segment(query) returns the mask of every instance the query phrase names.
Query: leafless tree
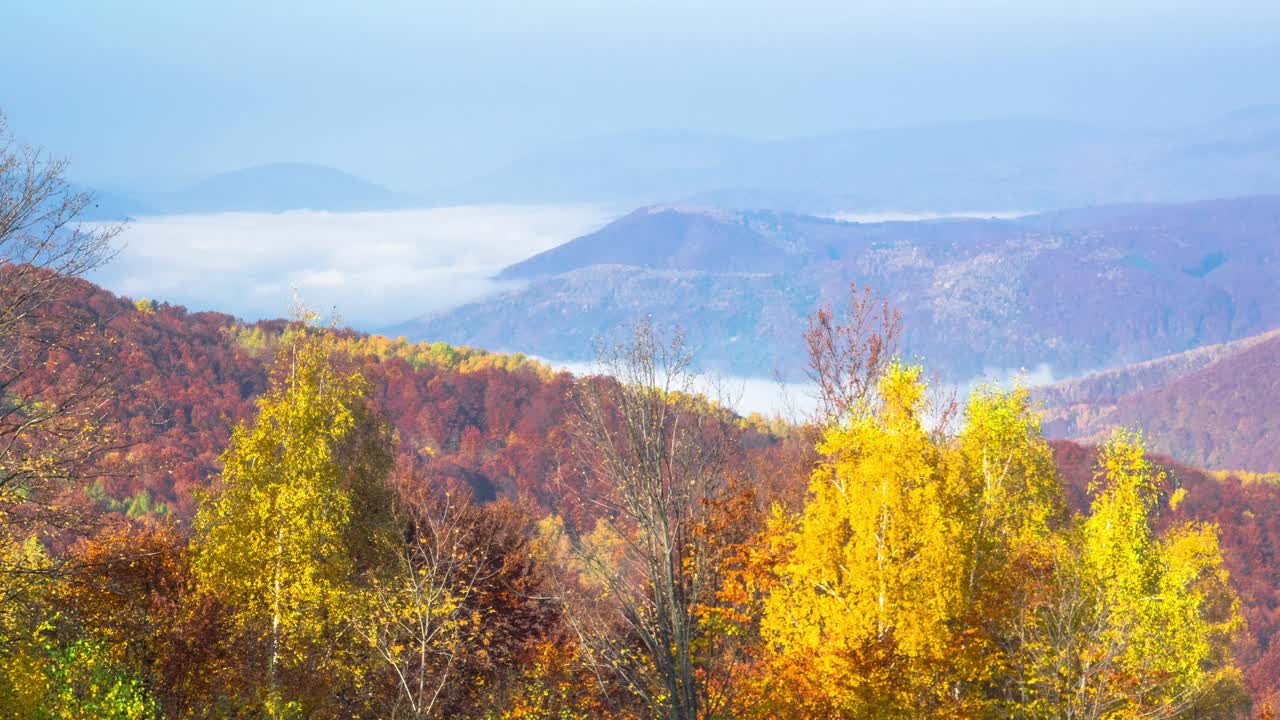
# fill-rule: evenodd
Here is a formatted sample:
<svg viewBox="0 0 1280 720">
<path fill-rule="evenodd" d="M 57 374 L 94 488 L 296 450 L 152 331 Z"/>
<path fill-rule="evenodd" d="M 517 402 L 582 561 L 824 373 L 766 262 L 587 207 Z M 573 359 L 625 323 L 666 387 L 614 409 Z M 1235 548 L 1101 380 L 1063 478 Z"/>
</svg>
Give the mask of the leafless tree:
<svg viewBox="0 0 1280 720">
<path fill-rule="evenodd" d="M 119 226 L 88 227 L 77 220 L 94 198 L 73 188 L 64 177 L 66 161 L 51 158 L 41 150 L 15 141 L 0 114 L 0 543 L 60 521 L 52 511 L 52 499 L 67 489 L 102 452 L 113 444 L 104 437 L 107 404 L 110 400 L 110 341 L 101 334 L 94 321 L 64 304 L 70 290 L 80 277 L 109 260 Z M 0 563 L 0 580 L 21 576 L 33 569 Z M 22 584 L 4 583 L 10 590 Z"/>
<path fill-rule="evenodd" d="M 829 304 L 810 315 L 804 336 L 808 355 L 808 376 L 818 391 L 819 419 L 824 423 L 837 421 L 859 411 L 875 392 L 878 380 L 898 354 L 902 323 L 901 314 L 885 299 L 868 288 L 859 289 L 851 283 L 848 303 L 839 317 Z"/>
<path fill-rule="evenodd" d="M 398 689 L 396 706 L 390 709 L 391 717 L 432 718 L 465 659 L 469 637 L 465 627 L 470 611 L 468 601 L 493 571 L 473 550 L 472 535 L 479 525 L 474 506 L 447 495 L 425 496 L 413 502 L 397 504 L 397 513 L 409 536 L 396 544 L 383 577 L 373 578 L 353 626 L 395 676 Z"/>
<path fill-rule="evenodd" d="M 530 530 L 524 509 L 506 499 L 485 505 L 473 504 L 469 487 L 451 483 L 435 483 L 410 471 L 397 479 L 393 516 L 399 537 L 390 537 L 381 561 L 368 569 L 358 602 L 353 604 L 352 629 L 368 644 L 397 689 L 391 704 L 383 710 L 389 718 L 421 719 L 456 716 L 480 676 L 493 676 L 502 666 L 509 666 L 527 640 L 554 624 L 553 606 L 540 598 L 541 577 L 529 551 Z"/>
<path fill-rule="evenodd" d="M 809 316 L 804 338 L 808 357 L 807 374 L 817 393 L 816 426 L 821 427 L 845 421 L 873 410 L 879 380 L 894 361 L 900 359 L 903 324 L 901 313 L 885 298 L 869 288 L 859 288 L 851 282 L 847 304 L 839 314 L 828 304 Z M 939 434 L 946 434 L 960 411 L 956 390 L 946 387 L 935 374 L 929 389 L 933 431 Z"/>
<path fill-rule="evenodd" d="M 616 629 L 607 627 L 610 617 L 569 613 L 587 651 L 646 704 L 655 716 L 678 720 L 705 718 L 709 701 L 707 647 L 700 631 L 699 608 L 711 591 L 716 564 L 708 557 L 706 538 L 697 531 L 708 514 L 709 501 L 721 491 L 727 457 L 737 439 L 724 409 L 698 395 L 698 379 L 680 334 L 665 336 L 648 320 L 638 323 L 628 341 L 598 349 L 602 376 L 582 379 L 575 388 L 578 413 L 575 425 L 575 446 L 582 464 L 603 487 L 593 496 L 598 516 L 613 529 L 616 542 L 607 552 L 580 542 L 581 560 L 588 574 L 603 590 L 601 606 L 612 611 L 611 620 L 621 624 L 627 641 L 618 643 Z"/>
</svg>

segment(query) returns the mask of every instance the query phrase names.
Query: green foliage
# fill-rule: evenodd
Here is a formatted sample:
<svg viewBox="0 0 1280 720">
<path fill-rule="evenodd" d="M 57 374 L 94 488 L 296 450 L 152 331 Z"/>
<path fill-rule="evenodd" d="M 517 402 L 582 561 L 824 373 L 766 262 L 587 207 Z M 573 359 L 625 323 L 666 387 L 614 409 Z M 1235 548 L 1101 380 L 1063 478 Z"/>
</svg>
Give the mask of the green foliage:
<svg viewBox="0 0 1280 720">
<path fill-rule="evenodd" d="M 0 575 L 0 669 L 0 716 L 41 720 L 144 720 L 158 717 L 158 706 L 138 672 L 119 661 L 110 646 L 78 633 L 77 627 L 58 616 L 48 617 L 54 580 L 49 573 L 53 563 L 35 537 L 20 542 L 0 535 L 0 555 L 9 571 Z"/>
<path fill-rule="evenodd" d="M 46 680 L 48 691 L 33 717 L 42 720 L 146 720 L 160 717 L 158 704 L 136 672 L 114 660 L 109 647 L 102 643 L 80 637 L 68 646 L 60 647 L 48 642 L 44 645 L 46 656 Z"/>
<path fill-rule="evenodd" d="M 131 496 L 121 499 L 111 497 L 100 484 L 94 484 L 86 486 L 85 493 L 103 511 L 123 514 L 131 518 L 156 517 L 165 517 L 170 513 L 166 503 L 156 501 L 150 491 L 144 488 L 138 491 Z"/>
<path fill-rule="evenodd" d="M 231 340 L 233 344 L 241 348 L 250 356 L 254 358 L 262 358 L 274 353 L 280 337 L 273 335 L 269 335 L 264 331 L 262 325 L 248 325 L 237 325 L 226 328 L 225 333 Z"/>
</svg>

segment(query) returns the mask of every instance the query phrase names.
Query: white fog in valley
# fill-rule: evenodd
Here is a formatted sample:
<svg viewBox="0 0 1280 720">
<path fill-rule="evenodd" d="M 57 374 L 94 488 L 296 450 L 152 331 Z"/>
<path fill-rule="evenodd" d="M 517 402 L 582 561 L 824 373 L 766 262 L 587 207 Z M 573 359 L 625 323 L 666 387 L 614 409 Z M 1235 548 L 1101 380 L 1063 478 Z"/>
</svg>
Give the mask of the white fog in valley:
<svg viewBox="0 0 1280 720">
<path fill-rule="evenodd" d="M 788 377 L 780 379 L 729 376 L 705 372 L 694 379 L 695 390 L 732 408 L 741 415 L 758 414 L 767 418 L 781 418 L 794 424 L 812 418 L 818 407 L 816 388 L 799 377 Z M 1007 389 L 1015 387 L 1033 388 L 1052 384 L 1060 380 L 1048 364 L 1042 363 L 1033 369 L 988 369 L 983 374 L 960 383 L 941 382 L 941 396 L 946 397 L 953 395 L 962 402 L 973 391 L 985 386 Z M 555 368 L 567 371 L 581 377 L 604 372 L 598 363 L 554 360 L 536 358 Z"/>
<path fill-rule="evenodd" d="M 812 386 L 799 382 L 753 377 L 739 377 L 705 373 L 694 377 L 694 390 L 709 398 L 732 408 L 741 415 L 756 413 L 769 418 L 780 417 L 792 421 L 799 422 L 811 417 L 817 407 L 817 399 Z M 567 371 L 579 377 L 592 375 L 605 374 L 602 366 L 594 362 L 560 361 L 536 358 L 554 368 Z"/>
<path fill-rule="evenodd" d="M 617 215 L 616 211 L 596 206 L 541 207 L 533 206 L 466 206 L 403 211 L 338 213 L 308 211 L 143 217 L 127 224 L 119 238 L 120 253 L 90 279 L 132 299 L 147 298 L 184 305 L 193 310 L 218 310 L 250 320 L 287 316 L 295 294 L 306 304 L 324 311 L 335 309 L 344 323 L 360 329 L 375 330 L 476 299 L 501 287 L 490 278 L 505 266 L 599 228 Z"/>
<path fill-rule="evenodd" d="M 702 389 L 714 396 L 717 389 L 723 394 L 723 399 L 742 415 L 757 413 L 769 418 L 780 417 L 792 423 L 812 416 L 818 405 L 816 389 L 812 384 L 789 379 L 781 381 L 761 378 L 727 376 L 712 379 L 702 378 Z M 1003 389 L 1018 387 L 1033 388 L 1052 384 L 1058 380 L 1048 364 L 1042 363 L 1032 369 L 988 369 L 981 375 L 958 383 L 940 382 L 940 390 L 943 397 L 955 396 L 962 403 L 970 393 L 984 386 Z"/>
</svg>

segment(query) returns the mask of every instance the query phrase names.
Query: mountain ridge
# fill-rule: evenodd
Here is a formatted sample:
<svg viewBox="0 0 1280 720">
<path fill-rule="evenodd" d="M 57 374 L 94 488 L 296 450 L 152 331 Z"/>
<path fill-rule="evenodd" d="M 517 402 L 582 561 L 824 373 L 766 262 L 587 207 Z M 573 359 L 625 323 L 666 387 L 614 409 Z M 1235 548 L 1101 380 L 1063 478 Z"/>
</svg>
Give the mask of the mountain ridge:
<svg viewBox="0 0 1280 720">
<path fill-rule="evenodd" d="M 1012 219 L 964 219 L 905 222 L 856 223 L 771 211 L 733 212 L 654 207 L 637 210 L 610 225 L 504 269 L 498 276 L 515 284 L 494 296 L 448 311 L 408 320 L 396 329 L 408 335 L 504 349 L 519 349 L 565 362 L 590 359 L 583 335 L 649 315 L 679 326 L 702 342 L 707 370 L 767 378 L 777 369 L 795 376 L 804 363 L 797 328 L 821 302 L 840 302 L 851 281 L 883 292 L 907 317 L 906 349 L 959 383 L 991 371 L 1050 366 L 1059 374 L 1074 375 L 1246 337 L 1280 325 L 1280 196 L 1270 195 L 1177 204 L 1102 207 Z"/>
<path fill-rule="evenodd" d="M 454 202 L 613 202 L 638 205 L 682 199 L 740 209 L 770 208 L 815 214 L 858 211 L 969 211 L 980 207 L 1019 211 L 1141 201 L 1184 202 L 1203 197 L 1280 192 L 1280 110 L 1258 105 L 1180 128 L 1111 129 L 1049 119 L 1023 118 L 850 131 L 787 139 L 756 139 L 696 132 L 652 131 L 588 138 L 534 151 L 445 193 Z"/>
<path fill-rule="evenodd" d="M 1045 434 L 1086 443 L 1101 443 L 1116 426 L 1143 429 L 1150 448 L 1182 462 L 1211 469 L 1262 472 L 1280 472 L 1280 446 L 1273 441 L 1280 431 L 1274 408 L 1280 405 L 1280 327 L 1254 336 L 1102 372 L 1035 389 L 1033 393 L 1043 405 Z"/>
<path fill-rule="evenodd" d="M 120 220 L 143 215 L 203 214 L 230 212 L 283 212 L 297 210 L 348 212 L 403 209 L 417 204 L 414 199 L 342 170 L 324 165 L 294 162 L 275 162 L 241 168 L 214 174 L 174 190 L 141 192 L 90 190 L 101 202 L 101 207 L 93 209 L 86 219 Z"/>
</svg>

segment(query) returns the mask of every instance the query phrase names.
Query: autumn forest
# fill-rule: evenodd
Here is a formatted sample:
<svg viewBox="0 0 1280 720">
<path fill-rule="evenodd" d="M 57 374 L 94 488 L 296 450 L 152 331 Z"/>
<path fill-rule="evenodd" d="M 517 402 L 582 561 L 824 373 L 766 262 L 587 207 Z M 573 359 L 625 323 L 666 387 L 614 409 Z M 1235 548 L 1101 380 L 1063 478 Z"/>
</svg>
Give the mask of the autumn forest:
<svg viewBox="0 0 1280 720">
<path fill-rule="evenodd" d="M 1279 482 L 1266 475 L 1196 470 L 1146 451 L 1141 427 L 1117 429 L 1095 447 L 1045 439 L 1039 406 L 1025 387 L 990 386 L 959 396 L 901 349 L 905 319 L 873 288 L 851 287 L 844 301 L 818 310 L 794 331 L 818 410 L 789 417 L 742 416 L 701 377 L 682 331 L 651 318 L 597 339 L 597 373 L 577 377 L 521 355 L 370 335 L 343 328 L 300 305 L 291 319 L 255 322 L 107 292 L 84 277 L 113 258 L 119 227 L 77 222 L 92 199 L 67 183 L 63 165 L 8 138 L 0 148 L 0 716 L 19 718 L 404 718 L 688 720 L 842 718 L 1268 718 L 1280 683 Z"/>
</svg>

